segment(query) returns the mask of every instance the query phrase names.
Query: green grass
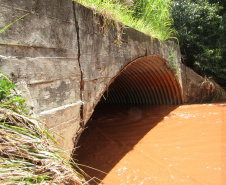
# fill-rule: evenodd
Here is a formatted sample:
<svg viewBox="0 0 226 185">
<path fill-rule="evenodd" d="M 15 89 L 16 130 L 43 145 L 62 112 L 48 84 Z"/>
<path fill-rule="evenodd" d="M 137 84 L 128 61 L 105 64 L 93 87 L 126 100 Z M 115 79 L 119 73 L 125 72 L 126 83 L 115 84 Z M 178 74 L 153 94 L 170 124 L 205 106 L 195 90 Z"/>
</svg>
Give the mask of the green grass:
<svg viewBox="0 0 226 185">
<path fill-rule="evenodd" d="M 119 1 L 115 0 L 73 0 L 95 11 L 94 12 L 102 14 L 106 19 L 110 19 L 128 26 L 138 30 L 146 34 L 162 40 L 166 40 L 170 38 L 176 32 L 172 28 L 173 21 L 170 17 L 170 8 L 169 4 L 170 0 L 134 0 L 134 4 L 130 6 L 123 5 Z"/>
<path fill-rule="evenodd" d="M 4 32 L 6 30 L 12 25 L 18 21 L 22 19 L 28 15 L 30 14 L 28 13 L 24 15 L 19 18 L 5 27 L 4 28 L 0 30 L 0 34 Z"/>
</svg>

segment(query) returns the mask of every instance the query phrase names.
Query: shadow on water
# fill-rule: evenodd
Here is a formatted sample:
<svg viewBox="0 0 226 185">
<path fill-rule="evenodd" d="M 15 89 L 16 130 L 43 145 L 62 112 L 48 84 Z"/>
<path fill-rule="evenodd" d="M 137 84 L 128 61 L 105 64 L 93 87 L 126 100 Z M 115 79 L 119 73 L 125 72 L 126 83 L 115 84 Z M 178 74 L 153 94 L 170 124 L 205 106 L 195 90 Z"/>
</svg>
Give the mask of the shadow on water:
<svg viewBox="0 0 226 185">
<path fill-rule="evenodd" d="M 166 116 L 172 111 L 178 107 L 177 105 L 169 105 L 147 106 L 116 106 L 98 105 L 95 110 L 91 118 L 87 124 L 87 127 L 81 136 L 77 146 L 78 146 L 74 155 L 74 159 L 80 164 L 86 165 L 93 168 L 109 173 L 114 166 L 130 151 L 133 150 L 134 146 L 152 129 Z M 103 180 L 106 174 L 100 172 L 86 167 L 80 167 L 91 177 L 95 177 L 101 180 Z"/>
</svg>

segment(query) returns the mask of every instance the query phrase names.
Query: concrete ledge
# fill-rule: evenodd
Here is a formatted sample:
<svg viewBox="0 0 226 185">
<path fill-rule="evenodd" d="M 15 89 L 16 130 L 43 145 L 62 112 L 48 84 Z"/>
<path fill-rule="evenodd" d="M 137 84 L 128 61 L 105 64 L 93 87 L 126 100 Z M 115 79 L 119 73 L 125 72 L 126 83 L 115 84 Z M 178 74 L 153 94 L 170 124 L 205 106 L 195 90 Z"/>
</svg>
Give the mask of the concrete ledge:
<svg viewBox="0 0 226 185">
<path fill-rule="evenodd" d="M 44 111 L 38 114 L 41 118 L 46 120 L 48 128 L 56 130 L 54 129 L 56 128 L 64 123 L 65 123 L 72 120 L 73 119 L 79 120 L 80 116 L 80 108 L 83 102 L 79 101 L 78 102 L 71 104 L 66 105 L 49 110 Z"/>
</svg>

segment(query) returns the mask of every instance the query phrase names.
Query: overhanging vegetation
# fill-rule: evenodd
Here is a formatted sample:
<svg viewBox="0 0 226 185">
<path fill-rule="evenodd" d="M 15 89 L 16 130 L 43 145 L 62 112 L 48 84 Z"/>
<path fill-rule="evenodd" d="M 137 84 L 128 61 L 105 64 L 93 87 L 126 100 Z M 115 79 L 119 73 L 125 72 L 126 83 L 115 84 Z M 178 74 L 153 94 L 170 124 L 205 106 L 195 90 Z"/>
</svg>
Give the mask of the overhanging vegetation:
<svg viewBox="0 0 226 185">
<path fill-rule="evenodd" d="M 97 13 L 101 13 L 106 19 L 110 19 L 123 24 L 124 25 L 131 27 L 161 40 L 165 40 L 171 37 L 173 32 L 176 30 L 172 29 L 173 21 L 174 20 L 170 19 L 169 4 L 170 0 L 148 0 L 130 1 L 130 3 L 123 3 L 119 0 L 73 0 L 93 10 Z"/>
</svg>

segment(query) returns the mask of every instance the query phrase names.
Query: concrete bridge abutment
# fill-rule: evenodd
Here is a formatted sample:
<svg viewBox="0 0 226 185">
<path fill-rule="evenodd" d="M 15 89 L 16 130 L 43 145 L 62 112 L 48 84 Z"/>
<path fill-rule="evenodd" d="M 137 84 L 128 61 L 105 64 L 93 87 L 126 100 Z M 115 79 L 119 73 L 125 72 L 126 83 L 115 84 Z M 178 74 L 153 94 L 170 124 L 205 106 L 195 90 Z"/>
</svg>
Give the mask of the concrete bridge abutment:
<svg viewBox="0 0 226 185">
<path fill-rule="evenodd" d="M 146 35 L 136 30 L 124 26 L 111 20 L 107 20 L 101 15 L 96 14 L 91 10 L 69 0 L 40 0 L 34 1 L 26 0 L 17 1 L 0 0 L 0 30 L 28 12 L 27 16 L 12 25 L 0 35 L 0 67 L 5 75 L 10 76 L 14 82 L 19 84 L 18 88 L 27 98 L 28 104 L 33 107 L 35 115 L 47 121 L 49 129 L 56 138 L 62 147 L 70 153 L 75 141 L 82 132 L 86 123 L 92 114 L 96 105 L 101 101 L 105 101 L 101 98 L 103 93 L 107 103 L 160 104 L 179 104 L 188 101 L 189 93 L 200 85 L 203 79 L 181 63 L 181 57 L 179 46 L 170 41 L 161 41 Z M 66 140 L 57 135 L 62 135 Z"/>
</svg>

